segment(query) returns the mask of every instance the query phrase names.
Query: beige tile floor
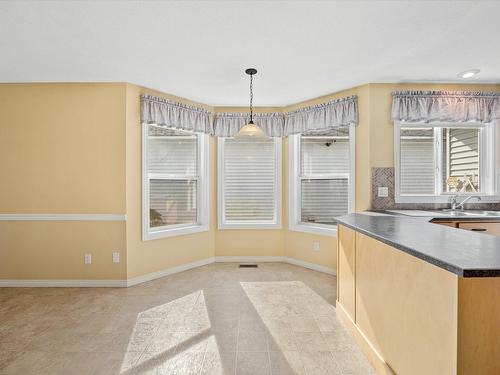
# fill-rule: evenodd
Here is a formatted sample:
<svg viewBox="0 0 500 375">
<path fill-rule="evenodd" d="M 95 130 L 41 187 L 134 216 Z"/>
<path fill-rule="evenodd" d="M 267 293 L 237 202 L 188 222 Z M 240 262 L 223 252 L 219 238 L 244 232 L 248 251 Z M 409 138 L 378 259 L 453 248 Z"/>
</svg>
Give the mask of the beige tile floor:
<svg viewBox="0 0 500 375">
<path fill-rule="evenodd" d="M 129 288 L 0 288 L 0 374 L 192 374 L 283 375 L 287 374 L 366 375 L 375 373 L 336 317 L 334 305 L 336 286 L 335 277 L 298 267 L 280 263 L 263 263 L 256 269 L 239 269 L 236 264 L 212 264 Z"/>
</svg>

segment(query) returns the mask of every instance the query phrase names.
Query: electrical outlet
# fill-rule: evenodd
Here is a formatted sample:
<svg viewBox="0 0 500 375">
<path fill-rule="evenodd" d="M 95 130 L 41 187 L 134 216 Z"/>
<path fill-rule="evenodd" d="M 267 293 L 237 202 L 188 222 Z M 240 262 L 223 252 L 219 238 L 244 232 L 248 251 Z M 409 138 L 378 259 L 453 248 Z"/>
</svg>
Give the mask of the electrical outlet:
<svg viewBox="0 0 500 375">
<path fill-rule="evenodd" d="M 118 252 L 113 252 L 112 255 L 112 259 L 113 263 L 119 263 L 120 261 L 120 253 Z"/>
<path fill-rule="evenodd" d="M 388 197 L 388 187 L 378 187 L 378 197 Z"/>
<path fill-rule="evenodd" d="M 316 241 L 314 242 L 313 243 L 313 251 L 320 251 L 320 243 Z"/>
<path fill-rule="evenodd" d="M 85 253 L 84 258 L 84 264 L 88 264 L 87 265 L 92 263 L 92 254 L 90 253 Z"/>
</svg>

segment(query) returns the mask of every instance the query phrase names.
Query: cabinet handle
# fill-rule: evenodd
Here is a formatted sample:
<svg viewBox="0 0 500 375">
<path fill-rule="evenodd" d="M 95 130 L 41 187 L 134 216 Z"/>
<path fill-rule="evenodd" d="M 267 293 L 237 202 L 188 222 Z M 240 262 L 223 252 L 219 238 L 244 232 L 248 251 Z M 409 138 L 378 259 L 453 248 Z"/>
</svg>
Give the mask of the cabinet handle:
<svg viewBox="0 0 500 375">
<path fill-rule="evenodd" d="M 487 229 L 483 228 L 471 228 L 471 231 L 476 231 L 480 232 L 487 231 Z"/>
</svg>

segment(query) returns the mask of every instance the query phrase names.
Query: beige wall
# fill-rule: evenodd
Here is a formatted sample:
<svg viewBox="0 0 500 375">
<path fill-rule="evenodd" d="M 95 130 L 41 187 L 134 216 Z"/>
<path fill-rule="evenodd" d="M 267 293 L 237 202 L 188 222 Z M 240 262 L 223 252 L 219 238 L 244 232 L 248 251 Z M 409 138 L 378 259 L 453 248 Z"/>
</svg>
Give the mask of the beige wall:
<svg viewBox="0 0 500 375">
<path fill-rule="evenodd" d="M 283 139 L 283 159 L 282 230 L 218 230 L 216 197 L 217 179 L 216 138 L 210 139 L 210 229 L 205 232 L 143 242 L 141 238 L 141 138 L 139 94 L 147 93 L 203 107 L 213 111 L 245 112 L 247 107 L 212 107 L 130 84 L 120 83 L 73 84 L 0 84 L 0 172 L 2 176 L 0 187 L 0 214 L 61 213 L 127 214 L 128 222 L 16 222 L 0 221 L 0 279 L 125 279 L 216 256 L 285 256 L 336 269 L 336 237 L 288 231 L 288 140 Z M 286 111 L 350 95 L 358 95 L 359 123 L 356 129 L 356 210 L 369 209 L 371 200 L 371 167 L 393 167 L 393 126 L 390 120 L 391 92 L 398 90 L 466 90 L 499 91 L 500 85 L 388 84 L 368 84 L 282 108 L 256 108 L 257 112 Z M 93 264 L 89 266 L 82 264 L 85 251 L 93 253 Z M 113 264 L 110 257 L 113 251 L 121 252 L 121 263 Z M 320 242 L 320 252 L 312 250 L 313 242 Z"/>
<path fill-rule="evenodd" d="M 0 221 L 0 279 L 18 279 L 22 280 L 35 279 L 90 279 L 95 280 L 118 279 L 122 280 L 126 278 L 126 263 L 125 222 L 94 221 Z M 119 251 L 121 255 L 121 262 L 117 264 L 112 263 L 112 251 Z M 84 254 L 88 252 L 92 253 L 92 265 L 84 265 Z"/>
<path fill-rule="evenodd" d="M 0 84 L 0 168 L 3 177 L 0 186 L 0 209 L 2 213 L 125 213 L 125 167 L 123 163 L 125 152 L 125 136 L 123 129 L 125 118 L 125 84 Z"/>
<path fill-rule="evenodd" d="M 214 257 L 214 219 L 211 220 L 209 231 L 193 234 L 146 241 L 142 242 L 141 195 L 142 184 L 141 175 L 141 139 L 140 108 L 139 95 L 145 93 L 159 96 L 169 99 L 179 100 L 187 104 L 199 104 L 133 85 L 127 83 L 126 98 L 126 141 L 127 145 L 126 164 L 127 182 L 126 186 L 127 220 L 126 240 L 127 244 L 127 276 L 131 278 L 203 259 Z M 215 172 L 213 162 L 210 168 L 210 194 L 211 198 L 210 211 L 215 212 Z M 215 139 L 210 139 L 210 160 L 215 159 Z"/>
<path fill-rule="evenodd" d="M 0 213 L 33 214 L 125 214 L 125 168 L 123 161 L 125 154 L 125 135 L 122 128 L 125 118 L 125 84 L 0 84 Z M 0 279 L 125 279 L 126 274 L 125 222 L 0 221 Z M 113 264 L 111 254 L 114 250 L 121 253 L 122 263 Z M 83 260 L 85 252 L 93 253 L 92 265 L 85 266 Z"/>
</svg>

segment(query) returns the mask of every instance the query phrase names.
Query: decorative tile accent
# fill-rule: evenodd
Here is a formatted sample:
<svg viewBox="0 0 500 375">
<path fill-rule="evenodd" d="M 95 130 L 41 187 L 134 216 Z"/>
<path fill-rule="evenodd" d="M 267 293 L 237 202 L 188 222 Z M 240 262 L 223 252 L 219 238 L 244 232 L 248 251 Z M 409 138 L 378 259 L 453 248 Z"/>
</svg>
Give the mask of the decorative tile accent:
<svg viewBox="0 0 500 375">
<path fill-rule="evenodd" d="M 372 200 L 372 209 L 375 210 L 405 209 L 426 210 L 434 210 L 449 207 L 449 204 L 413 204 L 409 203 L 405 204 L 397 204 L 395 201 L 395 183 L 394 168 L 376 168 L 372 168 Z M 500 210 L 500 203 L 479 203 L 473 202 L 464 206 L 468 209 L 495 210 Z M 389 192 L 388 197 L 378 197 L 377 195 L 378 187 L 384 187 L 388 187 Z"/>
<path fill-rule="evenodd" d="M 380 210 L 393 208 L 395 204 L 394 197 L 394 168 L 372 168 L 372 209 Z M 384 187 L 388 187 L 389 192 L 388 197 L 378 197 L 377 195 L 378 187 Z"/>
</svg>

